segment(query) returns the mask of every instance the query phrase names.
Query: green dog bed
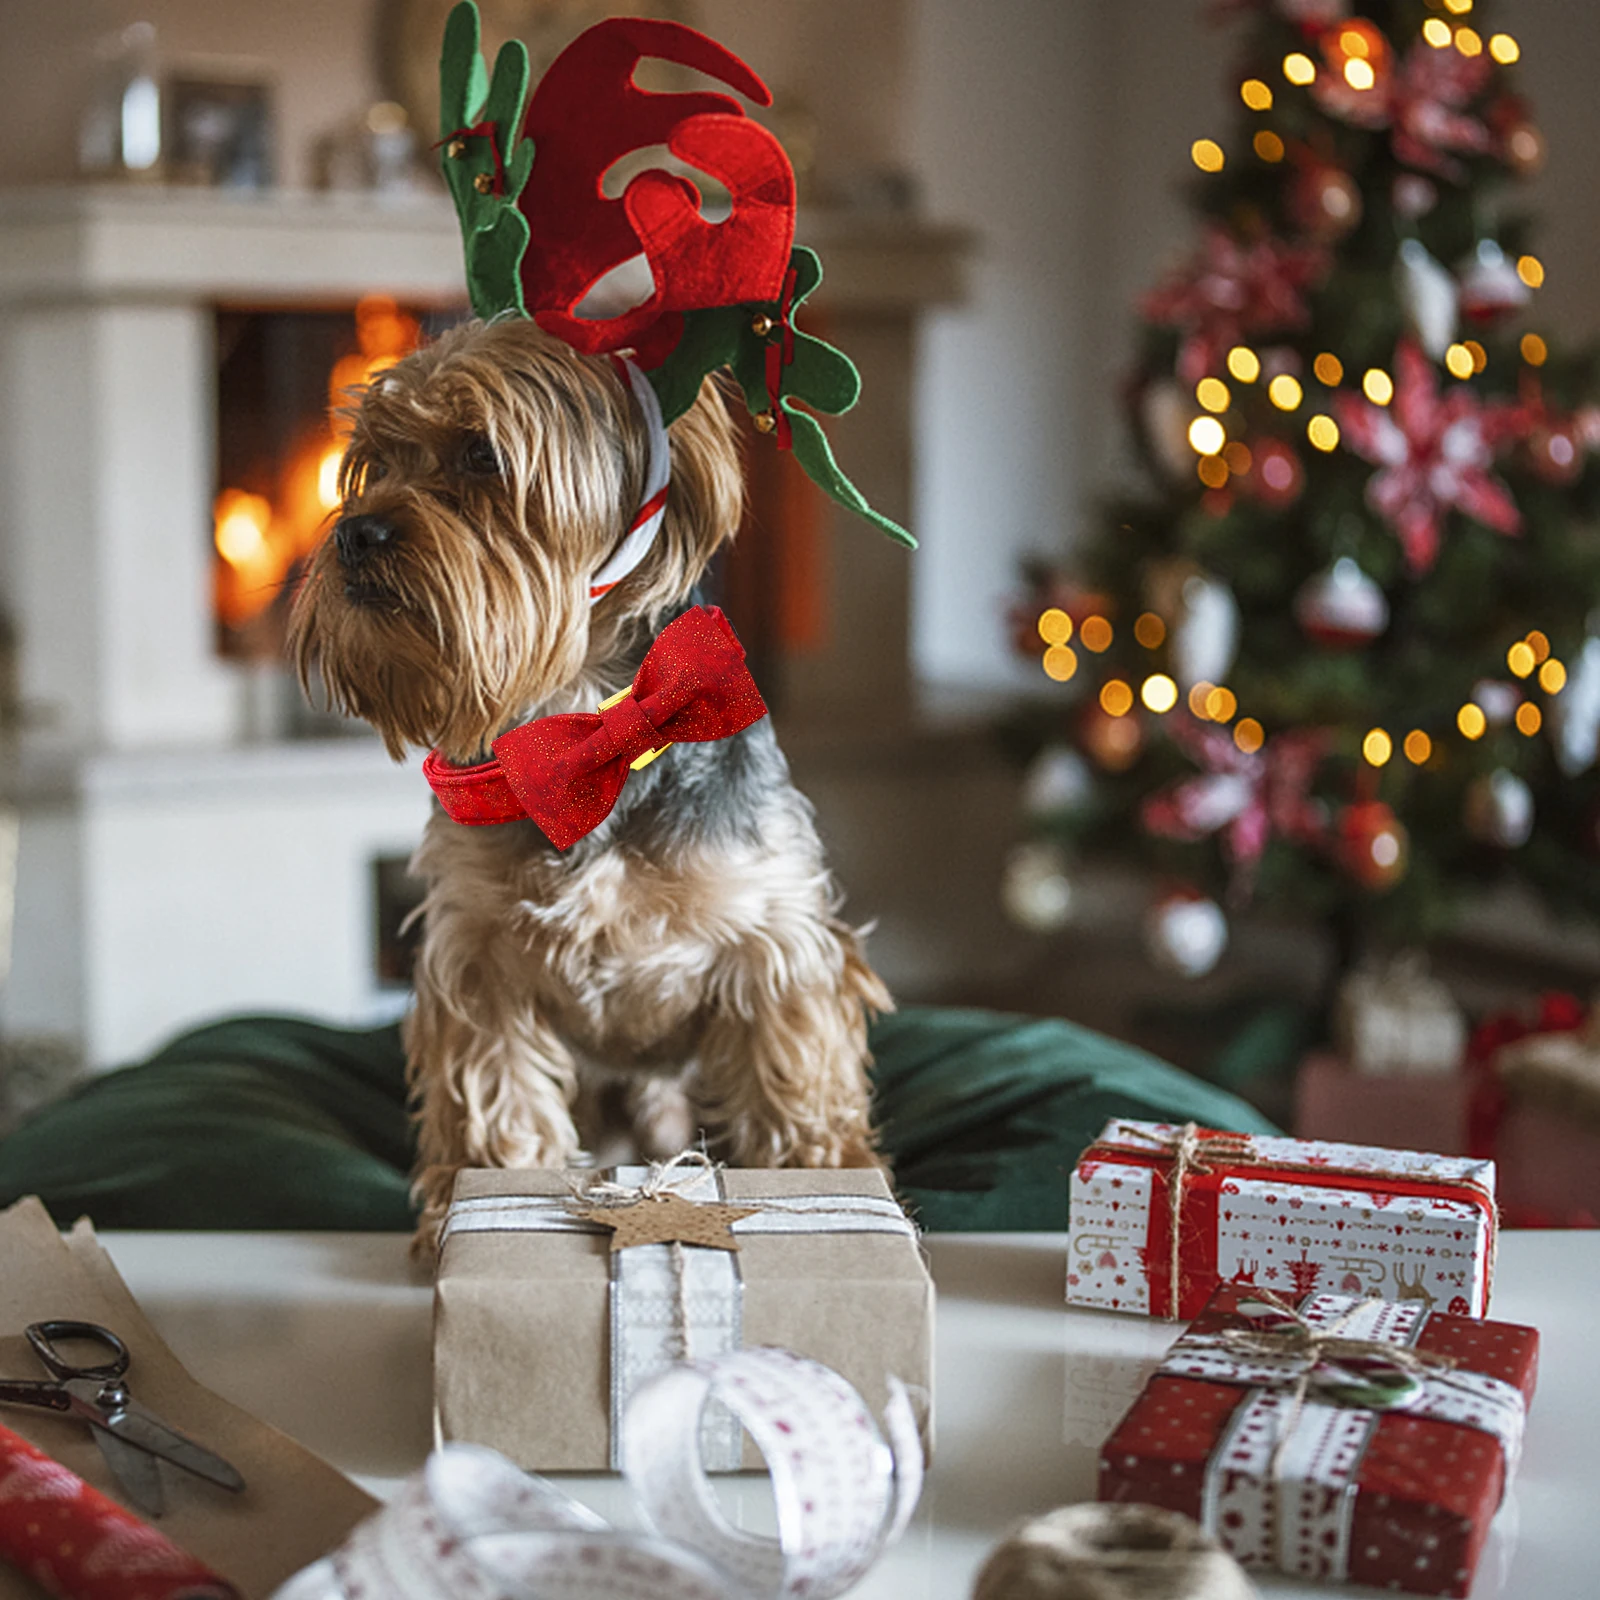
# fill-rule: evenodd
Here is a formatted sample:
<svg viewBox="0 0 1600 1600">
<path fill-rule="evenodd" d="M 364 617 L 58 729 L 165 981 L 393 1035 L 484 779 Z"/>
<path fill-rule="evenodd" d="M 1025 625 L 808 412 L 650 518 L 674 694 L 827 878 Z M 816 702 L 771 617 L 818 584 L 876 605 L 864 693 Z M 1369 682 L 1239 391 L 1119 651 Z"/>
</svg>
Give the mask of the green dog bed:
<svg viewBox="0 0 1600 1600">
<path fill-rule="evenodd" d="M 36 1193 L 63 1225 L 86 1213 L 100 1228 L 408 1230 L 413 1222 L 407 1179 L 413 1153 L 398 1026 L 354 1031 L 287 1016 L 247 1016 L 219 1021 L 176 1037 L 148 1061 L 92 1079 L 0 1141 L 0 1205 Z M 972 1011 L 911 1008 L 882 1018 L 872 1029 L 876 1115 L 901 1193 L 932 1231 L 1061 1230 L 1067 1225 L 1068 1174 L 1109 1117 L 1184 1122 L 1237 1131 L 1277 1131 L 1244 1102 L 1128 1046 L 1069 1023 Z"/>
</svg>

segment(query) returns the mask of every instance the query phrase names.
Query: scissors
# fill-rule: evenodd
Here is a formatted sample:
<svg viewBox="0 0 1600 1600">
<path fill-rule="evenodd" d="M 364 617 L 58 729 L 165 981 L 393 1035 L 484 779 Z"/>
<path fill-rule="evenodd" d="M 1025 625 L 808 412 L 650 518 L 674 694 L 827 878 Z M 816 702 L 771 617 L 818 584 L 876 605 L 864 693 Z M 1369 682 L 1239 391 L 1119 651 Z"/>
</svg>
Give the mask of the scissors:
<svg viewBox="0 0 1600 1600">
<path fill-rule="evenodd" d="M 108 1466 L 131 1502 L 151 1517 L 162 1515 L 166 1504 L 158 1465 L 161 1459 L 231 1491 L 242 1491 L 246 1482 L 229 1462 L 176 1431 L 131 1397 L 124 1378 L 131 1360 L 127 1346 L 113 1331 L 97 1323 L 70 1320 L 50 1320 L 33 1323 L 24 1330 L 28 1343 L 51 1376 L 49 1380 L 0 1380 L 0 1404 L 26 1405 L 66 1413 L 90 1425 Z M 67 1361 L 55 1344 L 62 1340 L 86 1340 L 110 1350 L 112 1359 L 92 1366 Z"/>
</svg>

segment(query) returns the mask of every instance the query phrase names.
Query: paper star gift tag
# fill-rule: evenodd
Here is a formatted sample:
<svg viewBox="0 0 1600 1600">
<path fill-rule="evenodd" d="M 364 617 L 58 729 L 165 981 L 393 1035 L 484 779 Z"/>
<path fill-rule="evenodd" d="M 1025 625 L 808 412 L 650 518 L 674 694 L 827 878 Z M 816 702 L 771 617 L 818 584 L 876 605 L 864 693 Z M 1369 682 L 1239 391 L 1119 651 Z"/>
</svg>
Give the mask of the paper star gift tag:
<svg viewBox="0 0 1600 1600">
<path fill-rule="evenodd" d="M 574 1209 L 574 1215 L 612 1229 L 611 1252 L 635 1246 L 676 1242 L 735 1252 L 741 1247 L 731 1232 L 731 1224 L 758 1211 L 759 1207 L 743 1207 L 713 1202 L 694 1202 L 674 1193 L 651 1194 L 624 1205 Z"/>
</svg>

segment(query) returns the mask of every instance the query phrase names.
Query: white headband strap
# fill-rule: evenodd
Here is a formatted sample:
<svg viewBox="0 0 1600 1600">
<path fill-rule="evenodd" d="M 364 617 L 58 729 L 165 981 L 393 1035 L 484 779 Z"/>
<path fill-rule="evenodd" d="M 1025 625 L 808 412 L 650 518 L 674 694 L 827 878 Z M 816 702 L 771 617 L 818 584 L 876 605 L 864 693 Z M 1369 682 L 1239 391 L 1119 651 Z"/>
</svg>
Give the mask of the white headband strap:
<svg viewBox="0 0 1600 1600">
<path fill-rule="evenodd" d="M 589 597 L 591 606 L 636 569 L 648 553 L 663 522 L 670 478 L 670 447 L 657 396 L 645 374 L 633 362 L 621 357 L 611 358 L 620 375 L 625 376 L 643 416 L 649 440 L 649 456 L 643 501 L 623 540 L 590 580 Z"/>
</svg>

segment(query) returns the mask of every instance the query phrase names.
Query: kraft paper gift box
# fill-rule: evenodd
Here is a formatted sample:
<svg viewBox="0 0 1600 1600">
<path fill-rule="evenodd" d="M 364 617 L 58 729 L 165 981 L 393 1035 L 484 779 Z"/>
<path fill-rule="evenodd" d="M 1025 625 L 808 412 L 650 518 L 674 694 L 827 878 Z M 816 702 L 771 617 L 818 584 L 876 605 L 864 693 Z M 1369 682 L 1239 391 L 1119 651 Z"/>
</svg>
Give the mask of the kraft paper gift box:
<svg viewBox="0 0 1600 1600">
<path fill-rule="evenodd" d="M 671 1186 L 699 1203 L 724 1203 L 753 1211 L 731 1225 L 738 1252 L 684 1244 L 676 1267 L 672 1245 L 648 1244 L 612 1251 L 612 1230 L 573 1215 L 572 1182 L 612 1181 L 636 1186 L 647 1176 L 644 1168 L 569 1174 L 553 1170 L 472 1170 L 461 1172 L 442 1235 L 435 1290 L 434 1358 L 436 1415 L 441 1437 L 490 1445 L 526 1469 L 546 1472 L 616 1469 L 615 1424 L 632 1389 L 676 1358 L 675 1333 L 686 1332 L 690 1358 L 742 1346 L 777 1345 L 820 1361 L 848 1379 L 875 1414 L 883 1413 L 891 1374 L 911 1389 L 926 1450 L 931 1442 L 933 1290 L 915 1231 L 878 1170 L 694 1170 Z M 706 1465 L 711 1470 L 760 1469 L 761 1456 L 714 1407 L 701 1431 Z"/>
<path fill-rule="evenodd" d="M 1487 1308 L 1496 1226 L 1494 1162 L 1388 1149 L 1204 1130 L 1113 1119 L 1077 1163 L 1071 1180 L 1067 1301 L 1073 1305 L 1183 1319 L 1196 1316 L 1220 1281 L 1247 1284 L 1290 1296 L 1317 1290 L 1411 1301 L 1454 1314 L 1483 1316 Z"/>
<path fill-rule="evenodd" d="M 1280 1351 L 1228 1343 L 1242 1330 L 1285 1330 L 1292 1321 L 1242 1287 L 1225 1284 L 1168 1355 L 1101 1450 L 1099 1499 L 1159 1505 L 1194 1517 L 1240 1561 L 1311 1578 L 1454 1596 L 1467 1595 L 1491 1520 L 1517 1464 L 1526 1408 L 1537 1378 L 1538 1334 L 1529 1328 L 1429 1312 L 1419 1303 L 1396 1304 L 1321 1293 L 1299 1302 L 1299 1316 L 1310 1329 L 1398 1350 L 1400 1361 L 1415 1361 L 1409 1373 L 1385 1354 L 1346 1347 L 1293 1353 L 1297 1334 Z"/>
</svg>

